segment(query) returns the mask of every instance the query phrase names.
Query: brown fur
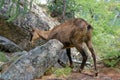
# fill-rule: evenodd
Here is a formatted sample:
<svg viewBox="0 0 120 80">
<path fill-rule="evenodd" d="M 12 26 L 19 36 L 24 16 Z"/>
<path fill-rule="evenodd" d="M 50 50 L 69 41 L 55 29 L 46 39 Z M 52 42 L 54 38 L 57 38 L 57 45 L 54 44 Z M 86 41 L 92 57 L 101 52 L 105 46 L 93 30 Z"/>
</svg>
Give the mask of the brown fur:
<svg viewBox="0 0 120 80">
<path fill-rule="evenodd" d="M 35 28 L 34 30 L 33 28 L 31 42 L 33 43 L 36 39 L 40 39 L 41 38 L 46 40 L 55 39 L 59 40 L 62 44 L 63 42 L 64 48 L 68 49 L 67 50 L 67 53 L 70 63 L 71 68 L 73 65 L 72 60 L 70 54 L 71 54 L 69 50 L 71 50 L 68 48 L 74 47 L 80 52 L 83 58 L 82 65 L 81 63 L 80 70 L 83 70 L 85 64 L 87 59 L 87 55 L 85 53 L 82 48 L 82 44 L 84 41 L 87 45 L 92 54 L 92 55 L 94 62 L 94 67 L 97 72 L 96 63 L 96 58 L 95 53 L 92 46 L 92 39 L 91 41 L 92 35 L 92 29 L 93 29 L 91 25 L 84 20 L 80 18 L 74 18 L 76 19 L 72 19 L 61 24 L 55 27 L 51 30 L 47 31 L 40 30 Z M 97 73 L 96 71 L 96 75 L 97 77 Z"/>
</svg>

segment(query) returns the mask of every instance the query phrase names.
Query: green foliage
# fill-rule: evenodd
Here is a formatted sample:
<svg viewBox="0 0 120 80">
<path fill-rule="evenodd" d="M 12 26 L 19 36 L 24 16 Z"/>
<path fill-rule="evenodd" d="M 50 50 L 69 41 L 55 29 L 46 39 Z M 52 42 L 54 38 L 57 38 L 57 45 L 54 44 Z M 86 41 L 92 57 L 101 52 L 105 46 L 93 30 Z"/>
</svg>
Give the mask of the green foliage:
<svg viewBox="0 0 120 80">
<path fill-rule="evenodd" d="M 100 54 L 102 58 L 104 63 L 108 66 L 116 66 L 120 60 L 118 57 L 119 56 L 120 56 L 119 52 L 120 46 L 119 35 L 120 37 L 120 27 L 119 29 L 120 25 L 119 22 L 116 21 L 120 19 L 118 17 L 114 23 L 115 16 L 120 12 L 120 2 L 118 3 L 117 1 L 113 1 L 111 0 L 107 2 L 105 1 L 100 1 L 98 2 L 94 0 L 89 0 L 91 1 L 86 2 L 87 0 L 82 1 L 76 0 L 78 4 L 79 2 L 80 6 L 81 4 L 82 10 L 79 11 L 81 12 L 75 13 L 79 14 L 77 13 L 81 14 L 76 16 L 79 17 L 81 17 L 85 19 L 91 23 L 93 25 L 94 29 L 93 36 L 93 40 L 94 46 L 98 53 L 99 54 Z M 113 57 L 112 59 L 110 58 Z M 107 55 L 104 55 L 105 54 Z"/>
<path fill-rule="evenodd" d="M 62 76 L 66 76 L 70 74 L 72 69 L 70 67 L 60 68 L 51 67 L 51 68 L 46 71 L 45 74 L 45 75 L 49 75 L 53 73 L 54 75 L 58 77 Z"/>
<path fill-rule="evenodd" d="M 69 74 L 70 74 L 71 70 L 71 68 L 69 67 L 65 67 L 67 68 L 61 68 L 56 70 L 54 73 L 56 76 L 65 76 Z"/>
<path fill-rule="evenodd" d="M 104 62 L 106 66 L 113 67 L 120 63 L 120 52 L 113 51 L 109 53 L 108 53 L 103 56 L 103 62 Z"/>
<path fill-rule="evenodd" d="M 64 4 L 63 0 L 56 0 L 56 3 L 52 2 L 51 1 L 48 5 L 48 8 L 50 12 L 56 12 L 60 15 L 62 15 L 64 6 Z M 75 13 L 76 8 L 79 8 L 75 6 L 75 1 L 73 0 L 66 0 L 66 15 L 65 16 L 69 18 L 73 18 L 75 14 L 74 11 Z"/>
<path fill-rule="evenodd" d="M 33 0 L 30 0 L 30 4 L 29 5 L 27 0 L 24 0 L 23 5 L 22 3 L 23 9 L 23 11 L 20 11 L 21 4 L 20 0 L 11 0 L 10 6 L 7 13 L 5 15 L 9 17 L 9 19 L 7 21 L 9 22 L 15 20 L 18 16 L 23 15 L 29 11 L 29 9 L 31 9 L 32 4 Z M 0 10 L 3 6 L 4 7 L 5 4 L 6 6 L 5 1 L 6 0 L 1 0 L 0 3 Z"/>
<path fill-rule="evenodd" d="M 0 3 L 0 10 L 4 4 L 4 0 L 1 0 Z"/>
<path fill-rule="evenodd" d="M 18 3 L 20 2 L 15 0 L 12 0 L 13 2 L 10 7 L 7 15 L 8 17 L 10 15 L 11 16 L 7 21 L 9 22 L 14 20 L 19 16 L 20 12 L 20 7 Z M 15 1 L 16 1 L 16 5 L 14 5 Z"/>
<path fill-rule="evenodd" d="M 0 61 L 2 62 L 6 62 L 7 60 L 7 59 L 4 53 L 0 52 Z"/>
<path fill-rule="evenodd" d="M 66 5 L 67 4 L 66 12 L 71 12 L 73 11 L 75 17 L 80 17 L 88 21 L 94 27 L 93 34 L 93 41 L 95 49 L 97 53 L 103 60 L 105 59 L 104 63 L 110 66 L 114 66 L 118 63 L 119 59 L 119 58 L 116 57 L 119 56 L 120 44 L 120 17 L 119 19 L 120 13 L 120 1 L 116 0 L 65 0 L 67 1 Z M 48 9 L 53 10 L 55 8 L 55 10 L 61 11 L 62 14 L 62 10 L 56 9 L 56 7 L 53 6 L 55 5 L 52 5 L 52 7 Z M 109 61 L 110 56 L 113 57 L 111 61 Z M 61 6 L 57 6 L 57 9 L 59 7 Z M 63 1 L 61 0 L 56 0 L 59 1 Z M 56 3 L 59 4 L 59 3 L 60 2 Z M 105 54 L 107 55 L 104 55 Z"/>
</svg>

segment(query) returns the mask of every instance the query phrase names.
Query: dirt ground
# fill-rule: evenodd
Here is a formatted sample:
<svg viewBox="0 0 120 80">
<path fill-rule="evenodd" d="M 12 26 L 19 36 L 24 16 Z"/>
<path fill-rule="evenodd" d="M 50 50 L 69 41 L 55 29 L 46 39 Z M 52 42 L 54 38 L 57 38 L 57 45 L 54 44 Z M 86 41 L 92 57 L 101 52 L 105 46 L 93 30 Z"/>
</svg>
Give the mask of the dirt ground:
<svg viewBox="0 0 120 80">
<path fill-rule="evenodd" d="M 72 71 L 69 75 L 65 76 L 57 77 L 53 74 L 45 76 L 43 76 L 43 77 L 39 79 L 34 79 L 37 80 L 120 80 L 120 69 L 116 68 L 110 68 L 103 66 L 105 67 L 101 66 L 103 67 L 99 66 L 99 73 L 97 77 L 94 77 L 94 73 L 93 72 L 89 70 L 85 70 L 81 73 L 74 73 Z"/>
</svg>

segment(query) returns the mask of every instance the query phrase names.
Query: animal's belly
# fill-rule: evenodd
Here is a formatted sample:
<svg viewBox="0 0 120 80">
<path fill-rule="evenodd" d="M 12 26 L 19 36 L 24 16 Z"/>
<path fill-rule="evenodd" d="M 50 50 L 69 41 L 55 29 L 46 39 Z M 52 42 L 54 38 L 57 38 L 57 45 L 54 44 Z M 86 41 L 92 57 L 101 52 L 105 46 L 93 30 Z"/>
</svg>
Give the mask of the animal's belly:
<svg viewBox="0 0 120 80">
<path fill-rule="evenodd" d="M 71 48 L 75 46 L 74 45 L 67 43 L 66 45 L 65 43 L 63 49 L 67 48 Z"/>
<path fill-rule="evenodd" d="M 63 49 L 68 48 L 76 47 L 72 44 L 70 43 L 63 43 L 64 46 Z M 82 41 L 81 41 L 77 43 L 79 44 L 77 45 L 81 44 Z"/>
</svg>

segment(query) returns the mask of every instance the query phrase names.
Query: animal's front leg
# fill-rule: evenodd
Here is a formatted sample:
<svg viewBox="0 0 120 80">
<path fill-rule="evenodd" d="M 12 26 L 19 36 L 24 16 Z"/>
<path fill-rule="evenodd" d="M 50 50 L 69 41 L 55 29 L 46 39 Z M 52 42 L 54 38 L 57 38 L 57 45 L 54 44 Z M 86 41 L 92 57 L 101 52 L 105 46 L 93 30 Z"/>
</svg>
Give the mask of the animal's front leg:
<svg viewBox="0 0 120 80">
<path fill-rule="evenodd" d="M 71 49 L 69 48 L 67 48 L 66 51 L 69 61 L 71 69 L 72 68 L 74 67 L 73 64 L 73 62 L 71 56 Z"/>
</svg>

